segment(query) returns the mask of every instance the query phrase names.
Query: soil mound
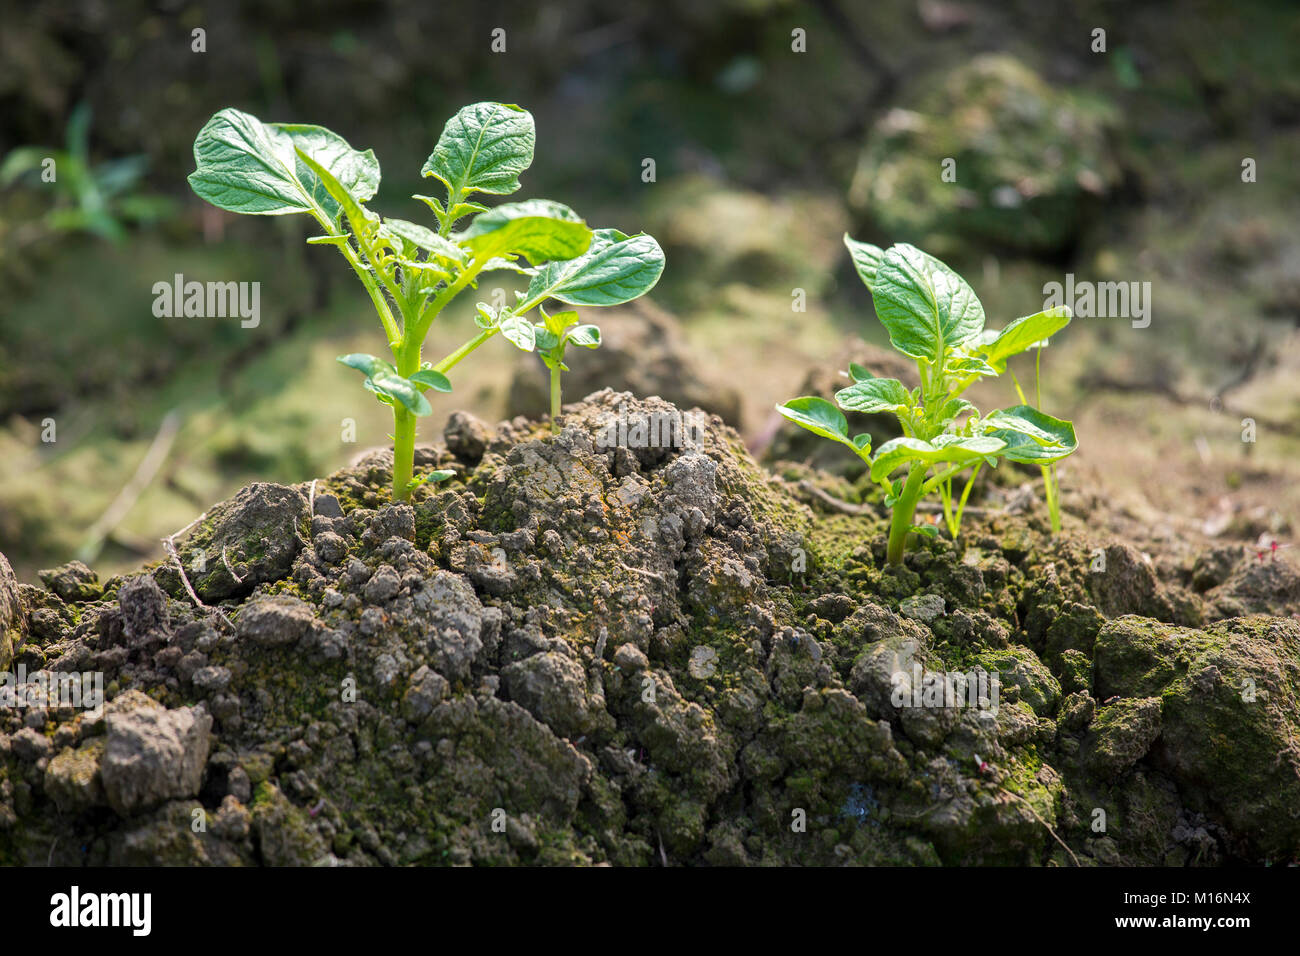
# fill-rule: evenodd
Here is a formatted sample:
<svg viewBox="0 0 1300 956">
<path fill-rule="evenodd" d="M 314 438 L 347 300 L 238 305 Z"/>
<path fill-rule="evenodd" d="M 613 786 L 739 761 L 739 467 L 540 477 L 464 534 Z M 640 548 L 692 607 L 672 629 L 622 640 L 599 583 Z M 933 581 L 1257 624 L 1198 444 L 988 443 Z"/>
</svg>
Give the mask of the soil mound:
<svg viewBox="0 0 1300 956">
<path fill-rule="evenodd" d="M 757 466 L 722 420 L 607 389 L 568 409 L 559 435 L 523 418 L 495 426 L 453 415 L 444 444 L 418 449 L 417 468 L 453 468 L 456 477 L 410 504 L 386 505 L 391 455 L 376 453 L 330 478 L 294 487 L 256 483 L 214 508 L 176 541 L 178 558 L 102 584 L 82 565 L 47 571 L 45 588 L 18 584 L 0 557 L 0 662 L 12 706 L 0 707 L 0 863 L 111 864 L 1163 864 L 1294 861 L 1300 850 L 1300 636 L 1294 568 L 1261 573 L 1241 554 L 1165 578 L 1128 543 L 1045 536 L 1040 514 L 989 514 L 970 521 L 959 542 L 925 538 L 898 569 L 884 568 L 884 510 L 870 504 L 851 516 Z M 94 710 L 38 693 L 50 676 L 100 674 L 106 705 Z"/>
</svg>

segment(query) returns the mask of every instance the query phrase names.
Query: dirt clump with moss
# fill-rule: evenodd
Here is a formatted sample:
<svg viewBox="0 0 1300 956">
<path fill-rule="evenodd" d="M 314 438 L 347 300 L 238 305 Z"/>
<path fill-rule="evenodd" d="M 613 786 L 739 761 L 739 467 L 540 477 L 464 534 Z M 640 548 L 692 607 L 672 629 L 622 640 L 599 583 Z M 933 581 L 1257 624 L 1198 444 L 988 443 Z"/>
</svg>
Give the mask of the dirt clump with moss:
<svg viewBox="0 0 1300 956">
<path fill-rule="evenodd" d="M 388 504 L 391 455 L 377 452 L 329 478 L 295 487 L 256 483 L 212 510 L 175 542 L 185 575 L 170 561 L 101 583 L 80 564 L 48 571 L 44 587 L 18 584 L 0 559 L 0 671 L 23 675 L 101 673 L 107 703 L 98 711 L 55 700 L 0 708 L 0 863 L 70 864 L 592 864 L 639 865 L 1043 864 L 1056 865 L 1285 863 L 1300 857 L 1300 597 L 1291 565 L 1229 550 L 1201 560 L 1152 563 L 1127 542 L 1046 535 L 1043 515 L 991 512 L 969 520 L 960 540 L 922 539 L 899 569 L 884 567 L 884 508 L 867 499 L 851 513 L 758 466 L 720 418 L 689 419 L 667 402 L 603 390 L 568 408 L 559 434 L 523 417 L 493 426 L 455 414 L 440 445 L 419 448 L 416 468 L 452 468 L 456 477 L 407 504 Z M 944 701 L 942 676 L 997 676 L 999 687 Z"/>
</svg>

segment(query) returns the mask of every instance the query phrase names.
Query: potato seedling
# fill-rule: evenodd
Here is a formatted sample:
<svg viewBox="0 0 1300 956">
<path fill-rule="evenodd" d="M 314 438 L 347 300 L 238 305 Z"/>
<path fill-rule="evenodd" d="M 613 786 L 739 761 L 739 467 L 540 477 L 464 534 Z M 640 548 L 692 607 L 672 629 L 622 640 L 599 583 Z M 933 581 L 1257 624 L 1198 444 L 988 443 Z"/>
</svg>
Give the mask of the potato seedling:
<svg viewBox="0 0 1300 956">
<path fill-rule="evenodd" d="M 543 308 L 538 309 L 544 321 L 535 324 L 536 345 L 540 356 L 549 370 L 550 380 L 550 400 L 552 431 L 558 433 L 561 402 L 560 373 L 569 369 L 564 363 L 565 353 L 568 345 L 575 345 L 590 349 L 598 348 L 601 344 L 600 331 L 595 325 L 579 323 L 577 313 L 570 310 L 549 316 Z"/>
<path fill-rule="evenodd" d="M 378 191 L 381 172 L 372 150 L 356 151 L 342 137 L 320 126 L 266 123 L 235 109 L 220 110 L 200 131 L 193 145 L 197 168 L 188 181 L 199 196 L 224 210 L 257 215 L 309 214 L 325 231 L 307 242 L 335 245 L 362 282 L 383 325 L 393 360 L 366 354 L 341 355 L 340 362 L 365 374 L 365 387 L 392 410 L 394 421 L 393 499 L 403 502 L 421 481 L 445 478 L 446 472 L 412 478 L 417 418 L 432 413 L 427 391 L 450 392 L 449 370 L 498 333 L 524 351 L 564 352 L 565 338 L 552 345 L 549 320 L 536 325 L 524 315 L 550 298 L 571 305 L 611 306 L 634 300 L 656 284 L 665 264 L 662 251 L 652 236 L 591 228 L 568 206 L 542 199 L 505 203 L 490 209 L 470 197 L 514 193 L 534 156 L 535 131 L 532 116 L 519 106 L 486 102 L 466 106 L 447 122 L 421 173 L 443 184 L 447 197 L 417 196 L 434 213 L 436 228 L 378 215 L 364 206 Z M 440 361 L 431 364 L 422 358 L 423 343 L 436 317 L 485 272 L 507 269 L 528 278 L 527 291 L 517 292 L 515 305 L 498 309 L 479 303 L 477 314 L 478 333 Z M 553 370 L 553 414 L 558 414 L 558 358 Z M 569 330 L 567 341 L 584 345 L 582 327 Z M 463 230 L 452 231 L 466 216 L 473 216 Z"/>
<path fill-rule="evenodd" d="M 886 557 L 890 565 L 901 564 L 908 532 L 936 533 L 932 527 L 912 524 L 917 503 L 931 491 L 940 491 L 946 525 L 954 538 L 958 535 L 962 514 L 978 471 L 985 464 L 996 467 L 1000 459 L 1048 466 L 1072 453 L 1078 447 L 1073 425 L 1025 404 L 984 414 L 960 395 L 981 377 L 993 377 L 1005 372 L 1008 358 L 1036 346 L 1069 323 L 1070 311 L 1063 306 L 1017 319 L 998 332 L 985 330 L 985 312 L 970 285 L 944 263 L 909 244 L 896 244 L 887 250 L 844 237 L 858 275 L 871 292 L 878 317 L 888 332 L 892 348 L 916 361 L 921 387 L 909 390 L 897 379 L 877 378 L 861 366 L 850 365 L 852 384 L 836 393 L 834 403 L 818 397 L 801 397 L 776 407 L 783 416 L 818 435 L 848 445 L 869 467 L 870 478 L 884 487 L 886 505 L 893 509 Z M 865 413 L 893 413 L 904 433 L 872 451 L 870 434 L 849 435 L 844 409 Z M 953 479 L 972 467 L 959 500 L 954 501 Z"/>
</svg>

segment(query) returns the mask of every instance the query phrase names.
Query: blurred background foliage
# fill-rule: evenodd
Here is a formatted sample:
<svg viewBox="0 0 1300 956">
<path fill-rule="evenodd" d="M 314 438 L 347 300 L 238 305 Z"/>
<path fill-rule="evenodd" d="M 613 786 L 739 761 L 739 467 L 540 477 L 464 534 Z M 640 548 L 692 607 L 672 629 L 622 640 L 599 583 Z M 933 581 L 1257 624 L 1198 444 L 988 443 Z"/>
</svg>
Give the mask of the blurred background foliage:
<svg viewBox="0 0 1300 956">
<path fill-rule="evenodd" d="M 996 327 L 1041 307 L 1046 281 L 1151 281 L 1153 325 L 1134 330 L 1126 319 L 1079 319 L 1045 355 L 1047 407 L 1075 415 L 1084 449 L 1063 475 L 1067 509 L 1083 515 L 1101 499 L 1154 533 L 1184 534 L 1190 519 L 1212 534 L 1288 535 L 1299 495 L 1300 382 L 1296 327 L 1300 317 L 1300 8 L 1284 0 L 1158 2 L 1003 0 L 662 0 L 658 2 L 322 3 L 63 0 L 10 7 L 0 38 L 0 544 L 23 577 L 84 551 L 106 570 L 158 555 L 157 541 L 250 479 L 297 481 L 321 475 L 389 439 L 387 414 L 333 362 L 339 352 L 377 350 L 382 332 L 355 280 L 329 250 L 305 246 L 305 221 L 227 215 L 204 205 L 186 187 L 194 135 L 214 110 L 233 105 L 269 120 L 325 124 L 379 157 L 384 174 L 377 211 L 418 219 L 419 169 L 451 112 L 474 99 L 520 102 L 537 117 L 537 159 L 521 194 L 566 201 L 594 224 L 653 232 L 665 247 L 669 267 L 651 299 L 603 320 L 607 347 L 577 360 L 565 397 L 607 384 L 702 406 L 729 418 L 760 452 L 799 463 L 818 454 L 776 427 L 772 403 L 832 382 L 850 357 L 880 366 L 883 337 L 839 240 L 843 230 L 878 244 L 912 240 L 969 276 Z M 464 407 L 487 419 L 545 411 L 539 363 L 499 343 L 463 366 L 420 438 L 434 441 L 449 411 Z M 261 321 L 154 317 L 152 286 L 179 273 L 188 280 L 261 282 Z M 472 296 L 430 339 L 444 353 L 472 334 Z M 151 446 L 159 467 L 122 502 Z M 1259 421 L 1259 442 L 1240 442 L 1241 418 Z M 58 182 L 41 182 L 42 158 L 56 157 Z M 1241 182 L 1243 158 L 1256 161 L 1257 183 Z M 506 29 L 506 53 L 489 49 L 496 27 Z M 343 442 L 343 420 L 357 421 L 357 443 Z M 205 53 L 191 51 L 193 29 L 205 30 Z M 1106 53 L 1091 50 L 1097 27 L 1106 30 Z M 794 30 L 806 32 L 806 53 L 791 50 Z M 644 159 L 655 160 L 655 182 L 642 181 Z M 957 182 L 939 175 L 951 157 Z"/>
</svg>

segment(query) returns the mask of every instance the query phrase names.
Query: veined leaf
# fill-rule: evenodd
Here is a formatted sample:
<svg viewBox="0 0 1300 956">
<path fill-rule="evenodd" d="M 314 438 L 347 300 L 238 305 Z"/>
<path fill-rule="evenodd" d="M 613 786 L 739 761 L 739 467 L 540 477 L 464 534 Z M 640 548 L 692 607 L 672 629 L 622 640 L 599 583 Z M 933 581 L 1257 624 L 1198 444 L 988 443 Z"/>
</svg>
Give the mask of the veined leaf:
<svg viewBox="0 0 1300 956">
<path fill-rule="evenodd" d="M 298 148 L 297 153 L 299 158 L 318 179 L 324 189 L 346 216 L 354 231 L 360 234 L 366 233 L 380 219 L 377 215 L 364 208 L 360 203 L 331 172 L 313 157 Z"/>
<path fill-rule="evenodd" d="M 359 202 L 366 202 L 374 197 L 380 185 L 380 167 L 372 150 L 356 151 L 339 135 L 323 127 L 304 124 L 268 124 L 273 128 L 288 135 L 294 143 L 295 149 L 310 156 L 321 166 L 329 170 L 342 187 Z M 338 207 L 317 175 L 300 160 L 296 171 L 299 179 L 311 193 L 315 201 L 329 212 L 331 221 L 338 216 Z"/>
<path fill-rule="evenodd" d="M 578 215 L 565 205 L 547 200 L 534 200 L 503 204 L 477 216 L 464 231 L 455 237 L 457 242 L 478 257 L 492 258 L 523 254 L 533 263 L 572 259 L 587 251 L 592 241 L 592 232 Z"/>
<path fill-rule="evenodd" d="M 1071 312 L 1067 306 L 1059 306 L 1048 310 L 1016 319 L 1005 327 L 993 340 L 982 347 L 981 351 L 990 365 L 998 372 L 1005 371 L 1007 359 L 1029 349 L 1064 328 L 1071 321 Z"/>
<path fill-rule="evenodd" d="M 463 249 L 452 241 L 423 226 L 400 219 L 384 218 L 384 226 L 399 238 L 414 247 L 428 252 L 431 256 L 457 263 L 463 263 L 466 257 Z"/>
<path fill-rule="evenodd" d="M 869 291 L 873 291 L 876 280 L 876 276 L 886 252 L 879 247 L 852 239 L 846 232 L 842 239 L 850 253 L 853 264 L 860 278 Z"/>
<path fill-rule="evenodd" d="M 567 344 L 571 344 L 586 348 L 593 349 L 599 347 L 601 343 L 601 334 L 599 328 L 593 325 L 577 325 L 568 332 L 565 340 Z"/>
<path fill-rule="evenodd" d="M 518 175 L 532 164 L 535 141 L 535 129 L 532 115 L 517 105 L 483 102 L 464 107 L 447 122 L 435 148 L 421 169 L 422 176 L 434 176 L 445 185 L 453 202 L 471 193 L 510 194 L 520 189 Z M 448 211 L 455 218 L 456 209 Z"/>
<path fill-rule="evenodd" d="M 558 348 L 561 341 L 560 334 L 540 323 L 534 323 L 536 349 L 540 351 L 550 352 Z"/>
<path fill-rule="evenodd" d="M 992 412 L 981 421 L 988 434 L 1003 440 L 1007 446 L 1002 455 L 1012 461 L 1030 464 L 1047 464 L 1065 458 L 1077 449 L 1077 439 L 1072 423 L 1055 418 L 1026 404 Z"/>
<path fill-rule="evenodd" d="M 881 481 L 898 467 L 915 463 L 927 464 L 972 462 L 999 453 L 1005 444 L 1001 439 L 991 436 L 973 436 L 939 435 L 930 442 L 910 437 L 895 438 L 880 446 L 873 461 L 870 476 L 873 481 Z"/>
<path fill-rule="evenodd" d="M 848 370 L 849 377 L 855 382 L 868 381 L 872 380 L 876 378 L 869 370 L 855 363 L 850 363 Z"/>
<path fill-rule="evenodd" d="M 499 328 L 502 335 L 522 350 L 529 352 L 534 350 L 536 343 L 536 331 L 533 323 L 516 314 L 508 313 L 499 320 Z"/>
<path fill-rule="evenodd" d="M 577 312 L 573 310 L 566 310 L 550 315 L 544 307 L 539 307 L 539 311 L 543 318 L 543 325 L 558 336 L 564 332 L 568 327 L 577 323 L 579 317 Z"/>
<path fill-rule="evenodd" d="M 908 407 L 908 392 L 897 379 L 869 378 L 856 380 L 854 384 L 836 392 L 835 399 L 841 408 L 864 413 L 900 412 Z"/>
<path fill-rule="evenodd" d="M 298 159 L 297 146 L 318 157 L 321 165 L 334 171 L 337 179 L 364 200 L 373 196 L 379 184 L 380 170 L 372 151 L 356 152 L 339 136 L 321 127 L 292 125 L 266 124 L 247 113 L 228 108 L 217 112 L 201 129 L 194 142 L 196 169 L 188 178 L 196 194 L 219 208 L 246 214 L 277 215 L 312 212 L 332 221 L 337 217 L 338 207 L 318 177 Z"/>
<path fill-rule="evenodd" d="M 857 451 L 859 447 L 849 438 L 847 420 L 841 411 L 832 403 L 819 397 L 799 397 L 775 408 L 785 418 L 818 435 L 847 445 Z"/>
<path fill-rule="evenodd" d="M 965 411 L 976 411 L 976 407 L 970 402 L 957 396 L 945 401 L 938 411 L 936 417 L 940 421 L 945 423 L 954 419 Z"/>
<path fill-rule="evenodd" d="M 945 368 L 951 373 L 965 377 L 992 376 L 998 374 L 998 370 L 992 366 L 981 357 L 969 355 L 958 355 L 949 358 Z"/>
<path fill-rule="evenodd" d="M 984 327 L 985 316 L 983 308 L 971 287 L 944 263 L 908 244 L 896 244 L 887 251 L 876 274 L 872 293 L 878 316 L 889 332 L 892 345 L 899 351 L 915 358 L 927 360 L 937 366 L 942 364 L 946 351 L 977 337 Z"/>
<path fill-rule="evenodd" d="M 616 229 L 598 229 L 593 233 L 590 246 L 582 255 L 564 262 L 549 262 L 539 268 L 531 281 L 519 310 L 524 311 L 550 297 L 572 305 L 610 306 L 630 301 L 649 291 L 657 282 L 664 268 L 664 255 L 656 240 L 647 234 L 628 236 Z"/>
</svg>

